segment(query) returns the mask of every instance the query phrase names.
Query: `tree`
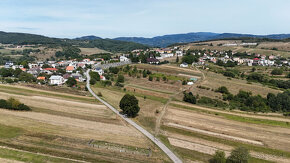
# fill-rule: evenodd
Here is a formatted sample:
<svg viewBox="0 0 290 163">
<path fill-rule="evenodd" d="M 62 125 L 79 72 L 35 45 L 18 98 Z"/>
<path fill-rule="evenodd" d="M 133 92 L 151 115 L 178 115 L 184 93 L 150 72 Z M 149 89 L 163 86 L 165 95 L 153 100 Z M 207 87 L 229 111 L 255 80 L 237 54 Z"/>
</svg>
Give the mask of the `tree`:
<svg viewBox="0 0 290 163">
<path fill-rule="evenodd" d="M 68 87 L 72 87 L 76 85 L 77 83 L 76 79 L 72 77 L 69 77 L 67 81 L 66 82 L 66 83 Z"/>
<path fill-rule="evenodd" d="M 124 83 L 125 79 L 123 75 L 118 75 L 117 82 L 122 83 Z"/>
<path fill-rule="evenodd" d="M 90 83 L 91 85 L 95 85 L 96 84 L 96 80 L 92 78 L 91 80 L 90 78 Z"/>
<path fill-rule="evenodd" d="M 97 72 L 93 72 L 91 71 L 89 75 L 90 75 L 92 80 L 93 79 L 96 81 L 100 81 L 100 76 Z"/>
<path fill-rule="evenodd" d="M 219 92 L 223 94 L 229 94 L 229 92 L 227 88 L 228 87 L 222 86 L 220 87 L 215 91 L 218 92 Z"/>
<path fill-rule="evenodd" d="M 184 94 L 183 101 L 188 102 L 194 104 L 196 104 L 196 97 L 191 93 L 193 92 L 186 93 L 185 91 Z"/>
<path fill-rule="evenodd" d="M 148 80 L 151 81 L 153 81 L 153 76 L 150 75 Z"/>
<path fill-rule="evenodd" d="M 20 81 L 31 82 L 36 81 L 36 78 L 31 74 L 24 72 L 23 72 L 19 74 L 19 79 Z"/>
<path fill-rule="evenodd" d="M 226 161 L 225 152 L 223 151 L 217 150 L 215 153 L 215 154 L 211 160 L 210 158 L 210 163 L 226 163 Z"/>
<path fill-rule="evenodd" d="M 128 94 L 124 95 L 120 102 L 119 107 L 120 105 L 120 108 L 123 112 L 125 114 L 129 117 L 136 117 L 140 109 L 140 107 L 138 105 L 138 101 L 136 97 L 133 95 Z"/>
<path fill-rule="evenodd" d="M 230 163 L 247 163 L 250 157 L 250 155 L 248 149 L 247 149 L 244 147 L 239 147 L 235 149 L 231 152 L 231 155 L 227 158 L 227 162 Z"/>
<path fill-rule="evenodd" d="M 20 104 L 19 100 L 15 99 L 11 97 L 11 99 L 10 97 L 7 101 L 7 106 L 8 106 L 12 109 L 17 109 L 18 107 L 21 103 Z"/>
<path fill-rule="evenodd" d="M 179 57 L 177 55 L 176 62 L 177 63 L 179 63 Z"/>
<path fill-rule="evenodd" d="M 283 70 L 279 68 L 276 68 L 272 70 L 271 73 L 273 75 L 282 75 L 283 74 Z"/>
<path fill-rule="evenodd" d="M 254 66 L 251 71 L 254 72 L 256 71 L 256 68 Z"/>
</svg>

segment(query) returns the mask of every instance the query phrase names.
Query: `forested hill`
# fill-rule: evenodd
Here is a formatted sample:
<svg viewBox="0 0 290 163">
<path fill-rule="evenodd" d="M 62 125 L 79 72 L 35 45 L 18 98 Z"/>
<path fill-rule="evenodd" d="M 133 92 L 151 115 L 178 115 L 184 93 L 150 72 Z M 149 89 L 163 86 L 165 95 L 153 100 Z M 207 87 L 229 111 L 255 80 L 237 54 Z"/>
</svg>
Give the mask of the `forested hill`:
<svg viewBox="0 0 290 163">
<path fill-rule="evenodd" d="M 54 46 L 72 46 L 72 45 L 80 47 L 87 47 L 94 48 L 94 47 L 108 51 L 113 52 L 125 52 L 130 51 L 136 49 L 147 49 L 149 46 L 137 43 L 131 42 L 123 41 L 108 39 L 104 39 L 100 38 L 96 39 L 91 39 L 92 37 L 91 36 L 86 38 L 76 39 L 68 39 L 52 38 L 44 36 L 32 34 L 22 33 L 15 33 L 1 32 L 0 30 L 0 43 L 7 44 L 27 45 L 28 44 L 40 44 Z M 86 39 L 90 38 L 90 40 Z M 96 38 L 98 37 L 93 37 Z"/>
<path fill-rule="evenodd" d="M 283 39 L 290 38 L 290 34 L 282 34 L 264 35 L 260 35 L 242 34 L 230 33 L 226 33 L 218 34 L 220 33 L 201 32 L 196 32 L 198 33 L 177 34 L 168 35 L 153 37 L 154 38 L 134 37 L 123 37 L 115 38 L 116 40 L 129 41 L 143 44 L 153 46 L 166 47 L 166 46 L 178 43 L 188 43 L 198 41 L 216 40 L 220 39 L 231 38 L 256 38 L 279 39 Z"/>
<path fill-rule="evenodd" d="M 60 39 L 52 38 L 40 35 L 31 34 L 23 33 L 11 33 L 0 31 L 0 43 L 7 44 L 45 44 L 60 43 L 61 41 Z"/>
</svg>

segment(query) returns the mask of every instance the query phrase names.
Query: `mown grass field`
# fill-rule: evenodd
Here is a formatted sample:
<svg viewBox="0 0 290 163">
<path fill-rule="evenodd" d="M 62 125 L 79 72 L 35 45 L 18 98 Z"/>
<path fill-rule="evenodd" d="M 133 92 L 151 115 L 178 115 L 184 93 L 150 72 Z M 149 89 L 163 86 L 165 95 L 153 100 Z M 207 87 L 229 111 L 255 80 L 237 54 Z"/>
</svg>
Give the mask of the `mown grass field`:
<svg viewBox="0 0 290 163">
<path fill-rule="evenodd" d="M 150 141 L 144 136 L 132 127 L 128 125 L 103 105 L 94 101 L 92 97 L 81 96 L 77 95 L 56 92 L 21 86 L 5 85 L 1 85 L 0 99 L 5 99 L 12 97 L 19 100 L 32 108 L 32 111 L 26 112 L 13 111 L 0 109 L 0 160 L 13 160 L 27 162 L 79 162 L 83 161 L 88 162 L 166 162 L 170 160 Z"/>
</svg>

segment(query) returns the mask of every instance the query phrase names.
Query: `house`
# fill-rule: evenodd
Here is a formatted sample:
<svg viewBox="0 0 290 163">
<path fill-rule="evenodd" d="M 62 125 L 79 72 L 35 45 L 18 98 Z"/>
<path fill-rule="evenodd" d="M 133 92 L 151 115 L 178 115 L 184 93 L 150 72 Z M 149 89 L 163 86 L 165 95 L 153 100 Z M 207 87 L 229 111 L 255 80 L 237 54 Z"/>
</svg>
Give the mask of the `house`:
<svg viewBox="0 0 290 163">
<path fill-rule="evenodd" d="M 130 60 L 128 58 L 124 56 L 120 56 L 120 62 L 125 62 Z"/>
<path fill-rule="evenodd" d="M 58 70 L 59 69 L 53 68 L 44 68 L 44 70 L 49 71 L 50 71 L 54 72 Z"/>
<path fill-rule="evenodd" d="M 101 76 L 102 76 L 104 72 L 102 69 L 103 68 L 98 67 L 93 70 L 91 71 L 96 72 Z"/>
<path fill-rule="evenodd" d="M 14 65 L 13 62 L 6 62 L 4 66 L 6 68 L 10 68 Z"/>
<path fill-rule="evenodd" d="M 188 67 L 188 64 L 184 62 L 185 63 L 180 64 L 180 67 Z"/>
<path fill-rule="evenodd" d="M 29 63 L 28 65 L 30 69 L 33 68 L 38 67 L 38 64 Z"/>
<path fill-rule="evenodd" d="M 177 50 L 179 51 L 176 51 L 176 56 L 180 57 L 183 56 L 183 52 L 181 50 Z"/>
<path fill-rule="evenodd" d="M 68 73 L 72 73 L 75 69 L 75 67 L 73 66 L 67 66 L 66 69 L 67 74 Z"/>
<path fill-rule="evenodd" d="M 147 58 L 147 63 L 152 64 L 159 64 L 160 62 L 158 59 L 154 58 Z"/>
<path fill-rule="evenodd" d="M 172 57 L 175 55 L 172 53 L 163 53 L 159 55 L 163 58 L 167 58 Z"/>
<path fill-rule="evenodd" d="M 50 82 L 48 82 L 52 85 L 60 85 L 64 84 L 64 78 L 61 76 L 57 75 L 53 75 L 49 78 Z"/>
<path fill-rule="evenodd" d="M 72 75 L 71 73 L 71 77 L 75 78 L 78 82 L 84 82 L 85 80 L 81 74 L 77 73 L 73 73 Z"/>
<path fill-rule="evenodd" d="M 37 80 L 43 80 L 47 79 L 43 76 L 39 76 L 38 78 L 37 76 Z"/>
</svg>

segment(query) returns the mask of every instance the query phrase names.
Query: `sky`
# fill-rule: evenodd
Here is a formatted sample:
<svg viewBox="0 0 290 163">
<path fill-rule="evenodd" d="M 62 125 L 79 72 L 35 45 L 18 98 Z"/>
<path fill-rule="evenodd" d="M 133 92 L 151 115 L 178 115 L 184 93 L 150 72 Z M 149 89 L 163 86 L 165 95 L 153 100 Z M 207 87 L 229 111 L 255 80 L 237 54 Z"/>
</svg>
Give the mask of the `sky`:
<svg viewBox="0 0 290 163">
<path fill-rule="evenodd" d="M 267 34 L 290 33 L 290 0 L 0 0 L 0 31 L 11 32 L 20 32 L 38 34 L 52 37 L 65 38 L 72 38 L 89 35 L 93 35 L 105 38 L 111 38 L 128 36 L 145 37 L 152 37 L 161 35 L 194 32 L 238 33 L 251 34 Z"/>
</svg>

